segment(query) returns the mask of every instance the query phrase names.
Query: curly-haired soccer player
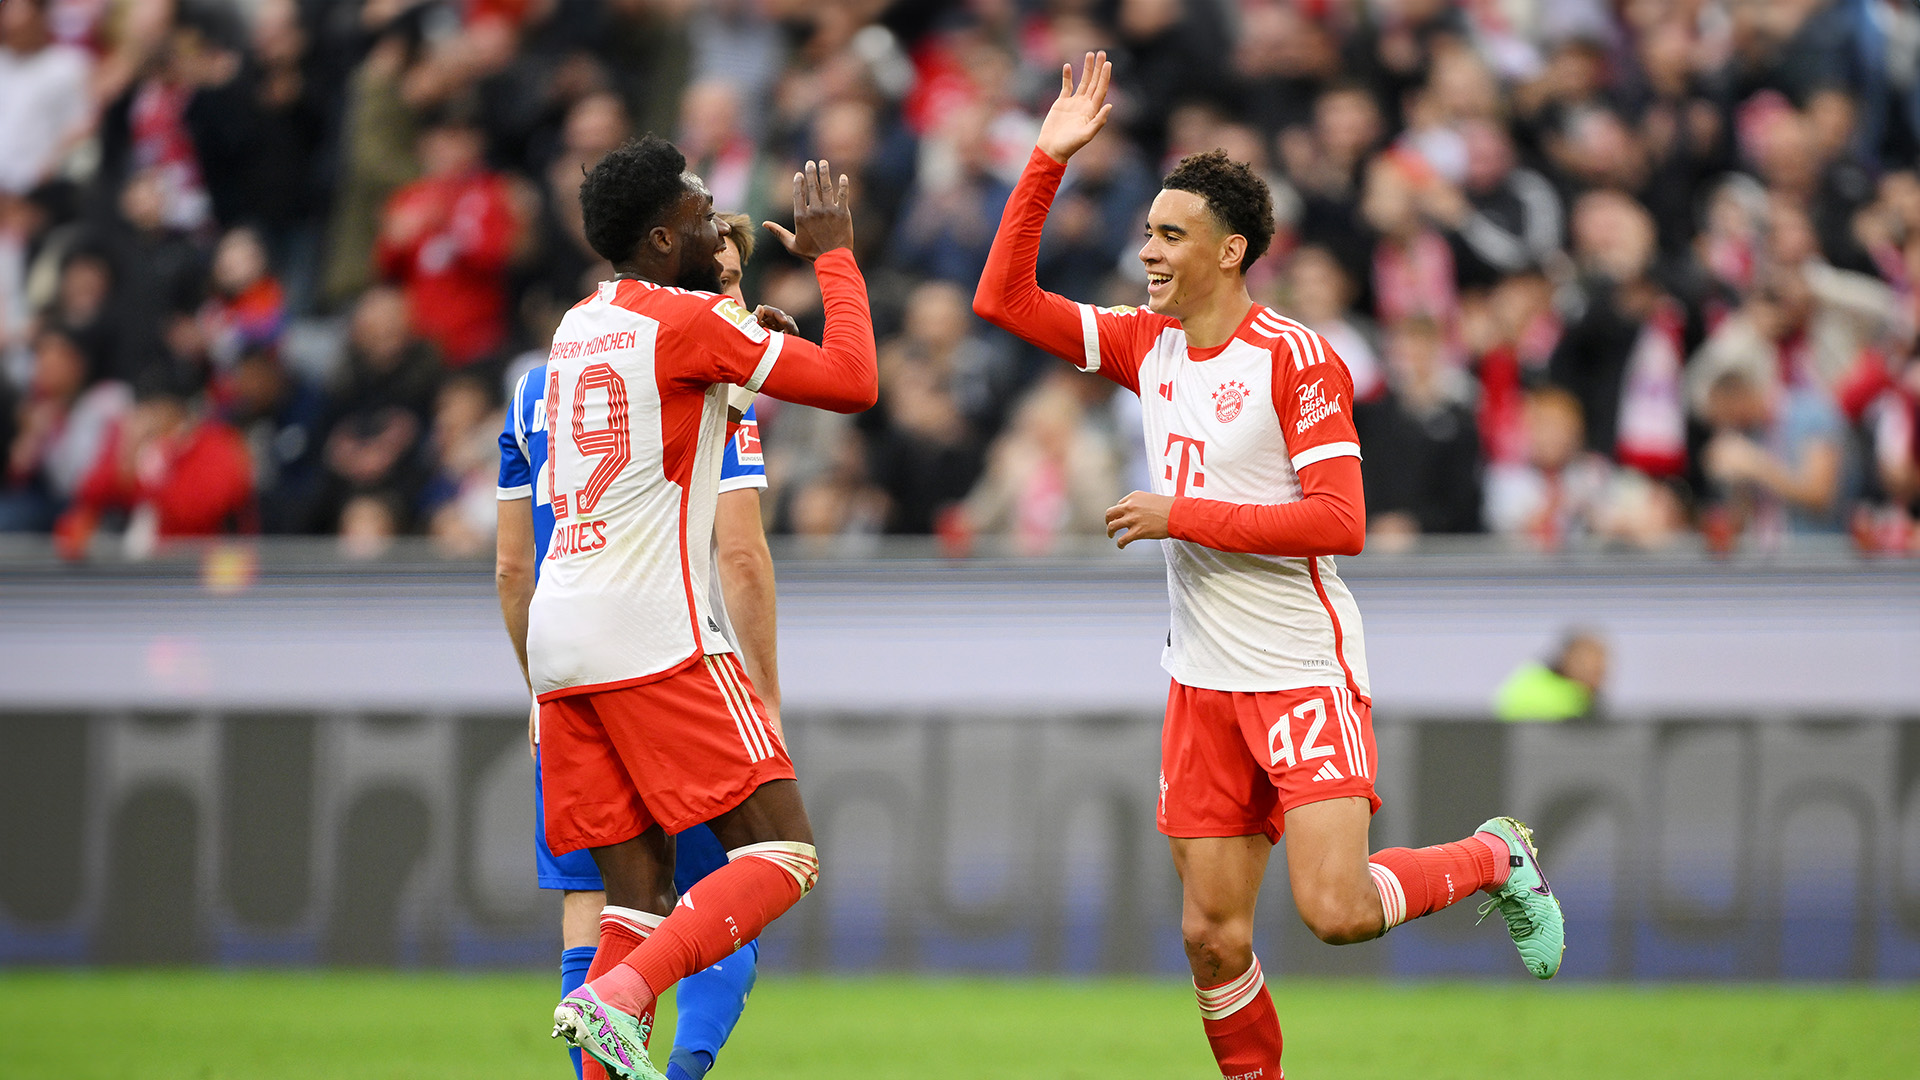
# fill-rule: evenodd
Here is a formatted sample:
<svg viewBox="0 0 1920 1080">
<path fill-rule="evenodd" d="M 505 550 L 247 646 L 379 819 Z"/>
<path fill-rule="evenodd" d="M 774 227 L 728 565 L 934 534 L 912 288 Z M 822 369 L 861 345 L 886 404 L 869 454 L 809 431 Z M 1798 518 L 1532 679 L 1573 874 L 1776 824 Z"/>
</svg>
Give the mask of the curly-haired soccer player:
<svg viewBox="0 0 1920 1080">
<path fill-rule="evenodd" d="M 794 176 L 795 229 L 768 225 L 790 252 L 813 263 L 826 310 L 822 346 L 767 328 L 736 299 L 721 294 L 719 252 L 730 227 L 714 213 L 711 196 L 673 145 L 651 136 L 614 150 L 593 169 L 580 188 L 587 239 L 619 272 L 564 316 L 549 353 L 544 398 L 548 448 L 545 482 L 556 523 L 527 616 L 527 669 L 538 701 L 545 832 L 554 855 L 589 848 L 605 882 L 607 906 L 657 918 L 606 919 L 587 982 L 557 1006 L 554 1030 L 624 1080 L 662 1080 L 646 1054 L 655 1001 L 669 986 L 742 948 L 813 886 L 819 870 L 812 834 L 785 745 L 725 635 L 710 596 L 713 525 L 728 424 L 729 385 L 840 413 L 869 409 L 877 397 L 875 347 L 864 282 L 854 262 L 846 177 L 835 186 L 823 161 Z M 727 860 L 676 902 L 670 835 L 705 822 L 726 850 Z"/>
<path fill-rule="evenodd" d="M 752 397 L 737 387 L 729 390 L 730 409 L 745 406 L 722 459 L 714 529 L 714 612 L 739 653 L 750 683 L 765 704 L 776 736 L 780 734 L 773 564 L 761 521 L 760 491 L 768 485 Z M 527 611 L 555 526 L 551 494 L 545 487 L 547 448 L 544 393 L 548 367 L 543 361 L 521 376 L 514 387 L 500 437 L 496 579 L 505 623 L 525 674 Z M 581 849 L 556 857 L 547 846 L 538 762 L 537 703 L 529 723 L 529 744 L 535 760 L 535 864 L 539 887 L 562 891 L 562 996 L 584 984 L 604 929 L 646 931 L 662 920 L 659 915 L 607 905 L 601 876 L 590 851 Z M 740 1019 L 757 974 L 758 941 L 752 941 L 736 953 L 681 981 L 668 1080 L 702 1080 Z M 680 894 L 729 860 L 724 849 L 704 824 L 675 836 L 674 881 Z M 751 221 L 745 214 L 721 214 L 729 229 L 720 251 L 722 292 L 744 303 L 738 282 L 754 247 Z M 793 331 L 793 320 L 777 309 L 761 305 L 754 313 L 766 330 Z M 595 1064 L 583 1070 L 580 1049 L 569 1046 L 576 1077 L 604 1072 Z"/>
<path fill-rule="evenodd" d="M 1266 250 L 1274 231 L 1269 189 L 1250 169 L 1218 151 L 1187 157 L 1167 176 L 1150 209 L 1141 257 L 1147 276 L 1147 307 L 1098 309 L 1045 292 L 1034 281 L 1042 225 L 1070 157 L 1098 134 L 1112 110 L 1104 100 L 1113 68 L 1090 54 L 1077 87 L 1070 68 L 1007 208 L 975 299 L 977 313 L 1047 350 L 1139 394 L 1154 492 L 1132 492 L 1107 512 L 1108 531 L 1121 543 L 1162 539 L 1172 600 L 1171 629 L 1162 662 L 1172 676 L 1163 732 L 1159 819 L 1183 885 L 1182 930 L 1205 1030 L 1223 1075 L 1233 1080 L 1279 1079 L 1282 1033 L 1251 942 L 1257 892 L 1274 843 L 1284 835 L 1294 900 L 1306 924 L 1333 945 L 1364 941 L 1486 889 L 1531 972 L 1544 979 L 1557 972 L 1564 941 L 1560 911 L 1537 864 L 1528 829 L 1512 818 L 1491 818 L 1472 837 L 1435 847 L 1368 852 L 1368 821 L 1378 806 L 1367 672 L 1359 613 L 1330 556 L 1358 554 L 1364 542 L 1364 507 L 1349 374 L 1322 336 L 1250 299 L 1244 272 Z"/>
</svg>

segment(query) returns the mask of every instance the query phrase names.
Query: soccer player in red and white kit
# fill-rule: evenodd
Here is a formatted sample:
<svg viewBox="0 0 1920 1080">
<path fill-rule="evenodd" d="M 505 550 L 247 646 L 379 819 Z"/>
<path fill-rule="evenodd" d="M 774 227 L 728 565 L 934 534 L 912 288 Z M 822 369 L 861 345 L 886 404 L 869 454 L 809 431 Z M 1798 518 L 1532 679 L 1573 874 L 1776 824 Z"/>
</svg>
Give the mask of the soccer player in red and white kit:
<svg viewBox="0 0 1920 1080">
<path fill-rule="evenodd" d="M 1274 843 L 1284 835 L 1294 900 L 1306 925 L 1329 944 L 1359 943 L 1486 889 L 1534 975 L 1547 979 L 1558 969 L 1563 939 L 1559 907 L 1537 865 L 1528 829 L 1511 818 L 1494 818 L 1456 844 L 1368 853 L 1368 824 L 1380 801 L 1374 791 L 1375 753 L 1360 617 L 1330 556 L 1359 553 L 1364 543 L 1364 507 L 1349 372 L 1322 336 L 1251 300 L 1243 275 L 1273 237 L 1271 198 L 1264 181 L 1220 151 L 1186 157 L 1167 178 L 1150 208 L 1141 259 L 1147 272 L 1148 306 L 1099 309 L 1042 291 L 1034 279 L 1042 226 L 1070 156 L 1096 136 L 1112 110 L 1104 101 L 1113 70 L 1103 55 L 1089 55 L 1077 88 L 1070 68 L 1004 216 L 974 302 L 979 315 L 1140 395 L 1154 492 L 1133 492 L 1108 511 L 1109 536 L 1163 541 L 1173 614 L 1163 664 L 1172 676 L 1163 734 L 1159 819 L 1183 885 L 1182 932 L 1207 1036 L 1223 1075 L 1233 1080 L 1279 1080 L 1282 1034 L 1251 940 L 1257 893 Z"/>
<path fill-rule="evenodd" d="M 819 863 L 790 758 L 711 608 L 711 541 L 731 386 L 841 413 L 870 409 L 877 397 L 876 353 L 864 282 L 849 250 L 853 235 L 844 176 L 836 188 L 823 161 L 796 175 L 794 231 L 770 225 L 787 249 L 814 264 L 827 319 L 821 346 L 765 327 L 738 301 L 720 294 L 718 252 L 729 227 L 714 214 L 711 196 L 673 145 L 651 136 L 611 152 L 586 177 L 580 192 L 587 240 L 619 273 L 564 316 L 549 353 L 547 386 L 548 484 L 556 526 L 528 613 L 527 660 L 540 715 L 546 834 L 555 855 L 587 847 L 601 870 L 608 906 L 665 918 L 606 919 L 589 979 L 555 1008 L 555 1031 L 624 1080 L 662 1080 L 646 1055 L 655 1001 L 671 984 L 732 954 L 793 905 L 816 881 Z M 728 860 L 676 903 L 670 835 L 705 822 L 727 849 Z"/>
</svg>

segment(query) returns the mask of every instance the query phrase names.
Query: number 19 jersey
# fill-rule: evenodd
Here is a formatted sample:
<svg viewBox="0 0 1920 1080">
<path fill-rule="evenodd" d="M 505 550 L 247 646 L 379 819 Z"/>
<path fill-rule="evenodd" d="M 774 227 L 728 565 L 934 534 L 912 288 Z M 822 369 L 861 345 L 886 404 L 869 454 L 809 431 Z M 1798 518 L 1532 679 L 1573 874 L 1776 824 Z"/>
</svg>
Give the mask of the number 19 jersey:
<svg viewBox="0 0 1920 1080">
<path fill-rule="evenodd" d="M 540 700 L 657 682 L 708 654 L 733 651 L 711 602 L 711 537 L 727 428 L 727 383 L 758 390 L 782 353 L 785 336 L 762 328 L 742 305 L 727 297 L 622 279 L 607 282 L 564 317 L 554 339 L 546 370 L 547 474 L 554 526 L 529 613 L 528 661 L 535 692 Z"/>
</svg>

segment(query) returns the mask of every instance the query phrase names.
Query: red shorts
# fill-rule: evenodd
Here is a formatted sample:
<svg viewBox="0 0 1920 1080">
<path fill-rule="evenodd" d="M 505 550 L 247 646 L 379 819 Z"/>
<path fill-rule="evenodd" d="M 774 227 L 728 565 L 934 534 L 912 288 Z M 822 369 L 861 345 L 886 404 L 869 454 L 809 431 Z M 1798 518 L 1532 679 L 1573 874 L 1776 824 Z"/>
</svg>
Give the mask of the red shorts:
<svg viewBox="0 0 1920 1080">
<path fill-rule="evenodd" d="M 796 777 L 792 763 L 735 656 L 711 654 L 666 679 L 641 685 L 547 700 L 540 705 L 540 754 L 547 840 L 554 854 L 625 842 L 656 824 L 672 834 L 734 809 L 763 783 Z"/>
<path fill-rule="evenodd" d="M 1261 835 L 1277 842 L 1284 830 L 1284 813 L 1297 806 L 1342 797 L 1365 796 L 1376 813 L 1381 804 L 1373 787 L 1375 743 L 1371 727 L 1370 701 L 1342 687 L 1314 687 L 1268 692 L 1227 692 L 1189 687 L 1175 681 L 1171 684 L 1163 730 L 1158 827 L 1164 835 L 1185 838 Z"/>
</svg>

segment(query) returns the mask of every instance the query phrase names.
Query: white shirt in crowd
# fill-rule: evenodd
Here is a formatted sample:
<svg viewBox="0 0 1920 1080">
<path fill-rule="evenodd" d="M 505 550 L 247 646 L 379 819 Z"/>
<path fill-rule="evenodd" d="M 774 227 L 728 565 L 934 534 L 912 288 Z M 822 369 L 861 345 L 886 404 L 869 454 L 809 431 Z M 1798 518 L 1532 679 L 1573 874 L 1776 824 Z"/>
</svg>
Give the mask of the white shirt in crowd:
<svg viewBox="0 0 1920 1080">
<path fill-rule="evenodd" d="M 89 86 L 92 62 L 87 52 L 71 46 L 55 44 L 25 55 L 0 47 L 0 191 L 18 195 L 28 193 L 56 171 L 64 144 L 91 122 L 92 110 Z"/>
</svg>

